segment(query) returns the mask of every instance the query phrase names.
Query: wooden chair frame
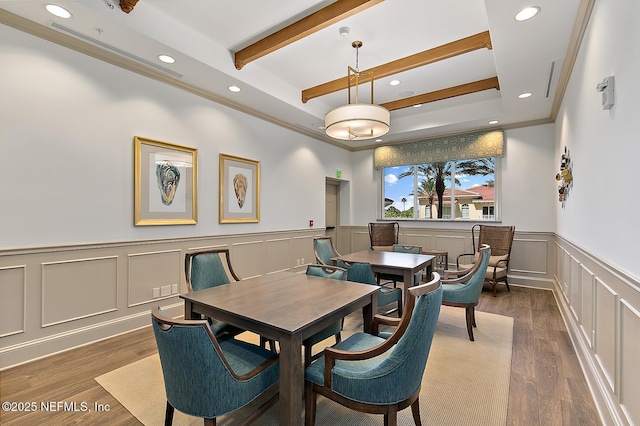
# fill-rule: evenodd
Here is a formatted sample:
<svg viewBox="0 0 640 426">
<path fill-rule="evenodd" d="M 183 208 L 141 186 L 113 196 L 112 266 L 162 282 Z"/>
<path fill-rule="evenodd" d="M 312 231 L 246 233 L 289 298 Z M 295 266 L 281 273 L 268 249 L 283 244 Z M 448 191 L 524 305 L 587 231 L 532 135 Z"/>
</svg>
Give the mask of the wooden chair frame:
<svg viewBox="0 0 640 426">
<path fill-rule="evenodd" d="M 473 253 L 464 253 L 457 256 L 456 263 L 456 267 L 460 270 L 460 258 L 464 256 L 475 256 L 477 252 L 476 249 L 476 232 L 477 234 L 477 248 L 487 243 L 491 248 L 492 256 L 506 256 L 506 258 L 490 265 L 488 271 L 485 282 L 491 285 L 494 297 L 498 296 L 496 289 L 498 282 L 504 282 L 508 291 L 510 291 L 508 280 L 508 271 L 512 246 L 515 233 L 515 226 L 500 226 L 476 224 L 471 228 Z M 498 268 L 505 268 L 505 278 L 497 278 Z M 495 238 L 493 234 L 499 234 L 508 236 L 505 238 Z"/>
<path fill-rule="evenodd" d="M 324 352 L 325 359 L 324 370 L 324 385 L 320 386 L 307 380 L 305 382 L 305 426 L 315 426 L 317 394 L 322 395 L 344 406 L 357 411 L 373 414 L 384 414 L 384 426 L 397 426 L 397 412 L 407 407 L 411 406 L 413 418 L 416 425 L 421 426 L 419 403 L 420 388 L 408 398 L 396 404 L 388 405 L 371 404 L 353 401 L 331 390 L 332 371 L 335 366 L 336 360 L 345 360 L 354 361 L 370 359 L 384 353 L 399 341 L 409 325 L 417 297 L 440 288 L 440 275 L 434 272 L 432 281 L 423 285 L 411 287 L 408 291 L 408 296 L 405 306 L 404 313 L 401 318 L 395 318 L 378 315 L 374 317 L 372 334 L 377 336 L 380 325 L 388 325 L 397 327 L 394 333 L 382 343 L 372 348 L 361 351 L 345 351 L 334 348 L 327 348 Z"/>
<path fill-rule="evenodd" d="M 204 327 L 215 349 L 226 368 L 237 381 L 246 381 L 258 375 L 268 367 L 278 361 L 280 355 L 276 355 L 245 374 L 241 375 L 236 374 L 226 358 L 218 340 L 211 329 L 207 320 L 194 320 L 174 319 L 164 316 L 160 311 L 159 307 L 155 306 L 152 310 L 152 317 L 162 331 L 168 331 L 174 326 Z M 239 424 L 247 425 L 253 422 L 277 402 L 280 394 L 277 393 Z M 167 400 L 165 415 L 165 426 L 172 426 L 175 409 Z M 216 418 L 204 418 L 204 426 L 216 426 Z"/>
<path fill-rule="evenodd" d="M 480 261 L 474 263 L 472 267 L 461 271 L 445 271 L 444 277 L 441 281 L 442 285 L 453 284 L 458 284 L 468 282 L 479 269 L 481 265 Z M 471 341 L 474 341 L 473 327 L 477 327 L 475 319 L 475 308 L 478 304 L 478 301 L 470 303 L 458 303 L 448 302 L 443 300 L 442 304 L 447 306 L 460 307 L 465 308 L 466 312 L 466 322 L 468 334 Z M 484 252 L 490 250 L 489 245 L 484 245 L 479 250 L 481 260 L 481 257 Z"/>
<path fill-rule="evenodd" d="M 389 247 L 398 243 L 399 233 L 399 222 L 370 222 L 368 226 L 370 241 L 370 248 L 374 250 L 378 247 Z M 388 237 L 389 234 L 393 234 L 393 238 L 384 239 L 380 239 L 380 235 L 381 233 Z"/>
</svg>

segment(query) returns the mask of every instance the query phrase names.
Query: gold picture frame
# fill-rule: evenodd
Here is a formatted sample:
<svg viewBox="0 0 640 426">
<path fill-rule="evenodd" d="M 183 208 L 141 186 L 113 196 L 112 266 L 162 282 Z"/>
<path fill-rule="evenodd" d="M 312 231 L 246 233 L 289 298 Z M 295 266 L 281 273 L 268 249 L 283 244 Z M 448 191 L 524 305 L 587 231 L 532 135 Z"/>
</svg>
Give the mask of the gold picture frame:
<svg viewBox="0 0 640 426">
<path fill-rule="evenodd" d="M 260 221 L 260 162 L 230 155 L 220 154 L 219 159 L 219 223 L 248 223 Z"/>
<path fill-rule="evenodd" d="M 134 141 L 134 222 L 134 226 L 197 224 L 197 149 L 135 136 Z"/>
</svg>

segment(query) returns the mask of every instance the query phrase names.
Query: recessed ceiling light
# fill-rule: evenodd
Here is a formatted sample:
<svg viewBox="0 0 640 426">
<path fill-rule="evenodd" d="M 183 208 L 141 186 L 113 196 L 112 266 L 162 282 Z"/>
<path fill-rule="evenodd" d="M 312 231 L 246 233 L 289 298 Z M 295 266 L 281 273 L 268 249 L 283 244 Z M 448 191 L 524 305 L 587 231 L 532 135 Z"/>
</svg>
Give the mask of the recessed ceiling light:
<svg viewBox="0 0 640 426">
<path fill-rule="evenodd" d="M 236 93 L 241 91 L 241 88 L 237 86 L 233 85 L 232 85 L 228 87 L 228 90 L 232 92 L 236 92 Z"/>
<path fill-rule="evenodd" d="M 497 124 L 500 122 L 497 120 L 494 120 L 490 121 L 487 123 L 493 125 L 493 124 Z"/>
<path fill-rule="evenodd" d="M 400 84 L 400 81 L 396 79 L 397 80 L 392 80 L 388 83 L 392 86 L 396 86 Z"/>
<path fill-rule="evenodd" d="M 175 58 L 174 58 L 171 56 L 162 54 L 158 56 L 158 59 L 163 62 L 166 63 L 170 64 L 175 63 Z"/>
<path fill-rule="evenodd" d="M 72 16 L 70 12 L 60 6 L 53 4 L 46 4 L 45 7 L 49 13 L 50 13 L 58 17 L 66 19 L 71 17 Z"/>
<path fill-rule="evenodd" d="M 413 105 L 414 108 L 418 108 L 422 106 L 422 104 L 417 104 Z"/>
<path fill-rule="evenodd" d="M 533 95 L 531 94 L 533 93 L 527 92 L 525 93 L 521 93 L 523 94 L 518 95 L 518 98 L 522 99 L 527 98 Z"/>
<path fill-rule="evenodd" d="M 540 8 L 536 6 L 531 6 L 533 7 L 527 7 L 523 9 L 515 15 L 515 19 L 518 21 L 524 21 L 532 18 L 539 13 L 541 9 Z"/>
</svg>

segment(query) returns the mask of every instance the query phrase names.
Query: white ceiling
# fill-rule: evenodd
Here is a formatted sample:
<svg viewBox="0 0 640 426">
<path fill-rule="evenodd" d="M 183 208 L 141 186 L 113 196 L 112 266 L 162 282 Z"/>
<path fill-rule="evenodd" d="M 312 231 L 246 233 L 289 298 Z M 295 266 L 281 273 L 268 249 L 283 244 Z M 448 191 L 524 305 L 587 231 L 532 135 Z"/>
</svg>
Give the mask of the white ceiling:
<svg viewBox="0 0 640 426">
<path fill-rule="evenodd" d="M 582 0 L 533 0 L 542 11 L 530 21 L 518 22 L 513 17 L 522 8 L 533 4 L 526 0 L 386 0 L 245 65 L 240 71 L 234 67 L 234 52 L 332 3 L 328 0 L 244 0 L 240 1 L 188 0 L 140 0 L 130 14 L 123 13 L 116 0 L 50 0 L 69 10 L 73 16 L 69 19 L 55 18 L 44 9 L 45 0 L 0 0 L 0 8 L 57 32 L 87 41 L 92 45 L 143 62 L 162 76 L 232 106 L 322 140 L 355 149 L 376 145 L 493 127 L 511 127 L 526 123 L 549 120 L 563 66 L 568 68 L 573 52 L 568 51 Z M 391 112 L 391 130 L 381 141 L 334 141 L 317 128 L 323 125 L 326 112 L 348 101 L 346 90 L 301 102 L 302 90 L 345 76 L 349 65 L 355 67 L 355 50 L 351 45 L 355 39 L 364 42 L 359 54 L 359 69 L 364 70 L 489 30 L 493 49 L 481 49 L 375 81 L 375 103 L 383 103 L 407 97 L 408 93 L 421 94 L 497 76 L 501 90 L 492 89 Z M 162 64 L 156 57 L 162 53 L 174 56 L 178 60 L 172 65 Z M 232 84 L 242 87 L 241 93 L 231 93 L 226 88 Z M 350 34 L 343 38 L 339 33 L 340 27 L 350 27 Z M 532 92 L 528 99 L 517 99 L 522 92 Z M 389 86 L 391 79 L 401 80 L 400 86 Z M 368 100 L 367 90 L 360 93 L 360 101 Z M 5 13 L 1 22 L 13 21 L 12 16 Z M 550 67 L 555 60 L 555 70 L 550 80 Z M 489 120 L 500 120 L 498 125 L 488 125 Z"/>
</svg>

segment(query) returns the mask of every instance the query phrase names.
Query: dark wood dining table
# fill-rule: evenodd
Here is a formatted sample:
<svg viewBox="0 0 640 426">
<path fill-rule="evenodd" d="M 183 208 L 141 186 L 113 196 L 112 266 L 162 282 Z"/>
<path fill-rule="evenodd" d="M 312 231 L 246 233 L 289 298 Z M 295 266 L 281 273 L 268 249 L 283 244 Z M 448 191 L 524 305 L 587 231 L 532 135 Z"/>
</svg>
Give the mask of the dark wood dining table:
<svg viewBox="0 0 640 426">
<path fill-rule="evenodd" d="M 280 349 L 280 378 L 279 383 L 280 425 L 300 425 L 302 420 L 303 373 L 302 342 L 315 333 L 343 318 L 360 307 L 363 312 L 364 331 L 371 332 L 374 314 L 377 308 L 377 286 L 311 276 L 284 271 L 181 295 L 185 303 L 185 319 L 196 319 L 203 314 L 256 333 L 266 338 L 278 341 Z"/>
<path fill-rule="evenodd" d="M 370 263 L 372 268 L 375 273 L 399 275 L 403 277 L 404 287 L 404 300 L 406 300 L 408 288 L 414 285 L 414 274 L 426 268 L 426 276 L 430 278 L 433 267 L 435 256 L 431 255 L 386 251 L 366 249 L 352 253 L 338 256 L 337 259 L 347 262 L 359 262 Z"/>
</svg>

